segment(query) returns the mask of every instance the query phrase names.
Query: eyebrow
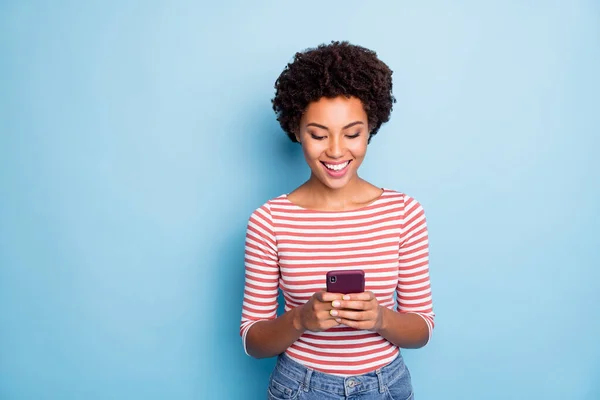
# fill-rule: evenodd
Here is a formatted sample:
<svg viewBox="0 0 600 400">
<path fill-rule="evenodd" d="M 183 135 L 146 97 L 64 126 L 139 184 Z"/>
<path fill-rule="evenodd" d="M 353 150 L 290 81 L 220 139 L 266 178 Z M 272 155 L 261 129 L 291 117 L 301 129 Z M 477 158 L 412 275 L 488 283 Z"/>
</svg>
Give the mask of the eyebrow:
<svg viewBox="0 0 600 400">
<path fill-rule="evenodd" d="M 355 121 L 343 127 L 342 130 L 343 130 L 347 129 L 356 125 L 363 125 L 365 124 L 361 121 Z M 329 130 L 329 128 L 323 125 L 316 123 L 310 123 L 306 125 L 307 127 L 312 126 L 322 129 L 327 130 Z"/>
</svg>

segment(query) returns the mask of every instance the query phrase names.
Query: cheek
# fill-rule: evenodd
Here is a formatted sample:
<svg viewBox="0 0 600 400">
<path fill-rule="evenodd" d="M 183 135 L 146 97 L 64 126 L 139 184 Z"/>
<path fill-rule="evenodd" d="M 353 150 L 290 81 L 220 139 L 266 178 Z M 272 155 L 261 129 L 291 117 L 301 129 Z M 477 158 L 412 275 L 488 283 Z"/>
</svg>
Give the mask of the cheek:
<svg viewBox="0 0 600 400">
<path fill-rule="evenodd" d="M 364 158 L 366 154 L 367 148 L 367 144 L 365 143 L 358 143 L 356 144 L 351 146 L 349 149 L 355 158 L 360 159 Z"/>
<path fill-rule="evenodd" d="M 307 162 L 313 162 L 321 156 L 322 150 L 316 146 L 306 145 L 304 143 L 302 147 L 304 155 Z"/>
</svg>

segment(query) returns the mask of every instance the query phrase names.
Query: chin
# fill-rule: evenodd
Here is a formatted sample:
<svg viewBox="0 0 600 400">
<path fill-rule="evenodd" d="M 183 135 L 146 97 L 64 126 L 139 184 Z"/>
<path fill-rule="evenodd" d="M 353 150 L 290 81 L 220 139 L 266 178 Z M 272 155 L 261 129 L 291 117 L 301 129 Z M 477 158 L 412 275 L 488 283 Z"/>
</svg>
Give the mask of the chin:
<svg viewBox="0 0 600 400">
<path fill-rule="evenodd" d="M 343 188 L 356 178 L 356 170 L 352 168 L 348 170 L 344 176 L 338 177 L 334 177 L 330 176 L 327 172 L 322 169 L 324 168 L 320 163 L 313 168 L 311 168 L 313 177 L 317 179 L 323 186 L 331 190 L 338 190 Z"/>
<path fill-rule="evenodd" d="M 341 189 L 348 185 L 351 179 L 347 178 L 334 180 L 327 177 L 320 177 L 319 179 L 322 184 L 328 188 L 332 190 L 336 190 Z"/>
</svg>

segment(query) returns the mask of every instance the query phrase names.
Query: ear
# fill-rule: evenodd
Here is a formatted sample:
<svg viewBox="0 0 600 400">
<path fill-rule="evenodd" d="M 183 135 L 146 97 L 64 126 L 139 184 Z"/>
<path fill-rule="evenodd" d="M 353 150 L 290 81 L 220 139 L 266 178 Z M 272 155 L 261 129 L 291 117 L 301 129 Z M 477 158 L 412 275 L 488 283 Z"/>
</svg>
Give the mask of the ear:
<svg viewBox="0 0 600 400">
<path fill-rule="evenodd" d="M 299 130 L 295 130 L 294 133 L 296 139 L 298 143 L 301 143 L 300 135 L 299 134 Z"/>
</svg>

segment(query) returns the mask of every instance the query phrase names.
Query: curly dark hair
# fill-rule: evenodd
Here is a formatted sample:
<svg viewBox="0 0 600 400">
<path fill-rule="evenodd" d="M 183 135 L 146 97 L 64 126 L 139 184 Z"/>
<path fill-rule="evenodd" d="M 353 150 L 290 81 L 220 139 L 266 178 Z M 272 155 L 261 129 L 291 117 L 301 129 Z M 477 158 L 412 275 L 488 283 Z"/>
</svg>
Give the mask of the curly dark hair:
<svg viewBox="0 0 600 400">
<path fill-rule="evenodd" d="M 324 97 L 332 98 L 342 95 L 360 99 L 367 114 L 370 132 L 369 142 L 383 124 L 389 120 L 393 105 L 396 101 L 392 93 L 392 70 L 378 58 L 375 52 L 366 48 L 346 42 L 333 41 L 329 44 L 325 44 L 296 53 L 292 62 L 288 64 L 275 82 L 275 96 L 272 100 L 273 109 L 282 128 L 293 142 L 297 142 L 295 135 L 298 129 L 301 117 L 310 103 Z"/>
</svg>

